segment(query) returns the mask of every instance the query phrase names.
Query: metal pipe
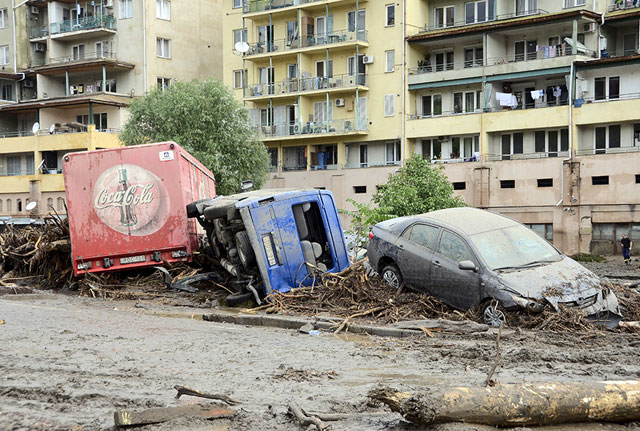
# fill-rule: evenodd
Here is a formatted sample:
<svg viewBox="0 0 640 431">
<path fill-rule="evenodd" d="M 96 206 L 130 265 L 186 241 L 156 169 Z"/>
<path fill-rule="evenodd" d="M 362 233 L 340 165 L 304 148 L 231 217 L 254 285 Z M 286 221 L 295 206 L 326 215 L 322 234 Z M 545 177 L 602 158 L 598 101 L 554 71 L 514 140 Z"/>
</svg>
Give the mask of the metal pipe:
<svg viewBox="0 0 640 431">
<path fill-rule="evenodd" d="M 146 15 L 146 0 L 142 0 L 142 18 L 143 30 L 142 34 L 143 38 L 143 94 L 146 94 L 147 90 L 148 90 L 147 85 L 147 38 Z"/>
<path fill-rule="evenodd" d="M 401 126 L 401 152 L 400 156 L 401 166 L 404 166 L 406 157 L 406 145 L 407 145 L 405 136 L 406 120 L 406 44 L 407 46 L 406 37 L 406 0 L 403 0 L 402 5 L 402 14 L 403 18 L 402 25 L 402 89 L 401 105 L 402 107 Z"/>
</svg>

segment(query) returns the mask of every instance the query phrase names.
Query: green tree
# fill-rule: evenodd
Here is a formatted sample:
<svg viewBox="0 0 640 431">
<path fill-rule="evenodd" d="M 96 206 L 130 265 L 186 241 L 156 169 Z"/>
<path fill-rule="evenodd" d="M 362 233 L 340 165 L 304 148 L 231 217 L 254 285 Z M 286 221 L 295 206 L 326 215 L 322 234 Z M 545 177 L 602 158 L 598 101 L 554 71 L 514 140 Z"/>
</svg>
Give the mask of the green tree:
<svg viewBox="0 0 640 431">
<path fill-rule="evenodd" d="M 384 212 L 400 216 L 419 214 L 446 208 L 466 206 L 463 199 L 453 193 L 453 188 L 443 171 L 442 167 L 436 167 L 418 155 L 414 156 L 407 160 L 406 165 L 393 174 L 389 175 L 388 182 L 373 195 L 373 201 L 381 208 L 385 208 Z"/>
<path fill-rule="evenodd" d="M 360 203 L 350 198 L 346 200 L 356 208 L 353 210 L 338 209 L 340 213 L 350 216 L 350 229 L 345 232 L 354 236 L 354 245 L 356 254 L 360 248 L 364 247 L 368 240 L 368 234 L 371 227 L 380 222 L 395 217 L 394 215 L 387 212 L 381 207 L 372 208 L 370 204 Z"/>
<path fill-rule="evenodd" d="M 217 194 L 230 194 L 240 191 L 240 185 L 243 180 L 252 180 L 258 189 L 266 179 L 268 159 L 267 151 L 256 135 L 250 121 L 247 110 L 237 102 L 230 90 L 218 80 L 212 79 L 204 82 L 175 83 L 164 90 L 153 90 L 143 97 L 133 101 L 130 108 L 130 117 L 120 138 L 125 145 L 134 145 L 152 142 L 174 141 L 183 147 L 215 174 Z"/>
</svg>

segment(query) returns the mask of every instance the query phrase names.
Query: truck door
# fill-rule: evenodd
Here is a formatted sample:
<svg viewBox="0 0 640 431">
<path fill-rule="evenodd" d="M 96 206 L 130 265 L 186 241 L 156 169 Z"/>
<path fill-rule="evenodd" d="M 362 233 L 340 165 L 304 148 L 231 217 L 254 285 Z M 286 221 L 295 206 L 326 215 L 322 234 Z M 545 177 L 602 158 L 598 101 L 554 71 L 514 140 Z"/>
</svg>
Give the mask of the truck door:
<svg viewBox="0 0 640 431">
<path fill-rule="evenodd" d="M 327 193 L 321 193 L 321 197 L 324 210 L 324 218 L 326 221 L 326 227 L 327 235 L 331 244 L 333 254 L 335 263 L 335 271 L 340 271 L 349 266 L 349 259 L 341 224 L 333 197 Z"/>
</svg>

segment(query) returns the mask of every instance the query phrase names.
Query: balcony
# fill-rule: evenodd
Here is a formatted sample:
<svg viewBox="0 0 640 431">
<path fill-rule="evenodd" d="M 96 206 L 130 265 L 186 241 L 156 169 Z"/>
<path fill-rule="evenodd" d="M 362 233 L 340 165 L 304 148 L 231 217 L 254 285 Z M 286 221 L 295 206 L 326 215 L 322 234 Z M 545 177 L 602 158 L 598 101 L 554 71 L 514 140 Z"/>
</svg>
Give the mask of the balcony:
<svg viewBox="0 0 640 431">
<path fill-rule="evenodd" d="M 575 154 L 579 156 L 590 155 L 610 154 L 631 153 L 640 153 L 640 146 L 636 142 L 636 146 L 625 146 L 610 148 L 586 148 L 576 150 Z"/>
<path fill-rule="evenodd" d="M 610 94 L 608 98 L 602 97 L 589 97 L 582 99 L 575 100 L 575 106 L 574 113 L 575 123 L 580 126 L 607 123 L 637 121 L 640 108 L 640 93 L 622 93 L 613 98 Z"/>
<path fill-rule="evenodd" d="M 102 60 L 116 60 L 116 52 L 106 52 L 102 51 L 100 52 L 84 53 L 78 57 L 72 55 L 45 59 L 33 59 L 31 62 L 31 67 L 37 67 L 58 65 L 62 64 L 67 65 L 97 61 Z"/>
<path fill-rule="evenodd" d="M 322 122 L 292 123 L 275 123 L 272 125 L 260 126 L 256 126 L 255 130 L 259 137 L 264 141 L 310 138 L 316 138 L 324 136 L 328 136 L 358 134 L 366 134 L 368 122 L 363 120 L 359 126 L 354 118 L 349 119 L 339 119 Z"/>
<path fill-rule="evenodd" d="M 363 90 L 368 89 L 368 75 L 364 74 L 350 75 L 346 74 L 342 74 L 327 78 L 323 77 L 315 77 L 287 79 L 273 84 L 257 84 L 244 89 L 245 99 L 249 99 L 254 100 L 264 98 L 269 98 L 292 97 L 301 94 L 315 94 L 329 92 L 333 93 L 348 92 L 358 87 Z"/>
<path fill-rule="evenodd" d="M 53 38 L 63 39 L 63 38 L 71 40 L 79 33 L 93 32 L 111 34 L 115 32 L 116 26 L 116 20 L 114 16 L 108 15 L 101 16 L 92 16 L 59 22 L 37 27 L 31 27 L 29 31 L 31 39 L 41 39 L 50 35 Z"/>
<path fill-rule="evenodd" d="M 487 154 L 487 161 L 501 161 L 512 160 L 535 159 L 551 158 L 558 157 L 565 158 L 569 156 L 569 151 L 557 151 L 553 152 L 544 152 L 526 153 L 504 154 Z"/>
<path fill-rule="evenodd" d="M 325 34 L 308 35 L 300 38 L 291 38 L 262 42 L 258 42 L 249 44 L 249 50 L 243 55 L 248 58 L 288 55 L 292 55 L 301 50 L 304 52 L 312 52 L 333 47 L 350 46 L 357 43 L 367 43 L 367 30 L 352 31 L 346 30 L 334 31 Z"/>
<path fill-rule="evenodd" d="M 623 10 L 635 9 L 640 8 L 640 0 L 612 0 L 610 5 L 608 7 L 608 12 L 613 12 Z"/>
<path fill-rule="evenodd" d="M 346 0 L 265 0 L 244 0 L 243 5 L 243 14 L 249 14 L 265 12 L 274 13 L 281 12 L 285 12 L 287 8 L 311 6 L 314 4 L 333 3 L 342 3 Z M 345 3 L 355 3 L 355 0 L 351 0 Z M 368 0 L 360 0 L 360 4 L 366 1 Z"/>
<path fill-rule="evenodd" d="M 435 24 L 431 26 L 426 26 L 422 28 L 420 33 L 424 33 L 445 30 L 449 30 L 472 25 L 485 24 L 496 21 L 540 15 L 549 13 L 548 11 L 541 9 L 532 9 L 530 10 L 491 16 L 486 16 L 485 19 L 479 20 L 478 19 L 459 21 L 452 21 Z"/>
</svg>

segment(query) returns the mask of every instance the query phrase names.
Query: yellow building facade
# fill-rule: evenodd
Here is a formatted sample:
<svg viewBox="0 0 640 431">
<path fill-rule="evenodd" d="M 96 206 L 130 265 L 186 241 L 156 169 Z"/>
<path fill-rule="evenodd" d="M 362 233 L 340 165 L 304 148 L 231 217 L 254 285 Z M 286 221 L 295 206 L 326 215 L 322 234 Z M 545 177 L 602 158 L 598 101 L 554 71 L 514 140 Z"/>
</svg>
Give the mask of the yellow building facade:
<svg viewBox="0 0 640 431">
<path fill-rule="evenodd" d="M 585 252 L 616 253 L 622 232 L 640 241 L 640 167 L 640 92 L 639 65 L 640 3 L 632 0 L 406 0 L 394 3 L 382 1 L 229 0 L 224 3 L 224 80 L 249 109 L 253 123 L 270 152 L 272 169 L 267 186 L 324 188 L 332 190 L 340 206 L 349 208 L 348 197 L 364 203 L 408 157 L 417 154 L 443 167 L 455 190 L 471 205 L 508 215 L 526 224 L 567 253 Z"/>
</svg>

